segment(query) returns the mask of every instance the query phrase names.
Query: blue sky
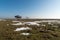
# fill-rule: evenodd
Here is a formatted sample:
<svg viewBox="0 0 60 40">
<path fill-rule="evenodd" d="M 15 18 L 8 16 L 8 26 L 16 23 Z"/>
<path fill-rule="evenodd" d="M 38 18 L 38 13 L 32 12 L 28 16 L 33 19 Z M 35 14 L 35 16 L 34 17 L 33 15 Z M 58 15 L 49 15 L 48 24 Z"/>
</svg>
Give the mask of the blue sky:
<svg viewBox="0 0 60 40">
<path fill-rule="evenodd" d="M 12 18 L 16 15 L 20 15 L 24 17 L 29 16 L 27 17 L 40 18 L 60 18 L 60 0 L 0 0 L 0 19 L 1 17 L 4 18 L 9 17 L 10 18 L 11 17 Z"/>
</svg>

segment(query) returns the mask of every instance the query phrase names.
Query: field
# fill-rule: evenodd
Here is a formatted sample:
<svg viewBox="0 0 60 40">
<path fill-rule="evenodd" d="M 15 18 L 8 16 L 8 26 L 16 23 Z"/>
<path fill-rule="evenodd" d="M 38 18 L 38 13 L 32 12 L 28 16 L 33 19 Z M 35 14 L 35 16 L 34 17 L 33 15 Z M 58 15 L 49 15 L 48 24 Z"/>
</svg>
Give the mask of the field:
<svg viewBox="0 0 60 40">
<path fill-rule="evenodd" d="M 60 22 L 59 24 L 60 20 L 56 19 L 54 19 L 54 20 L 52 18 L 51 21 L 52 19 L 54 22 L 49 22 L 51 23 L 47 22 L 41 22 L 39 23 L 40 25 L 39 26 L 33 25 L 20 25 L 18 26 L 14 25 L 10 25 L 14 23 L 12 21 L 15 19 L 6 19 L 6 21 L 2 21 L 4 20 L 0 21 L 0 40 L 60 40 Z M 27 22 L 40 21 L 45 20 L 43 19 L 24 19 L 22 20 L 18 20 L 21 22 Z M 28 30 L 18 31 L 13 31 L 17 29 L 15 28 L 20 28 L 21 27 L 28 27 L 32 28 L 32 30 Z M 30 35 L 19 35 L 22 33 L 30 33 Z M 48 18 L 48 20 L 44 19 L 47 21 L 49 20 Z M 58 20 L 56 21 L 54 21 L 55 20 Z"/>
</svg>

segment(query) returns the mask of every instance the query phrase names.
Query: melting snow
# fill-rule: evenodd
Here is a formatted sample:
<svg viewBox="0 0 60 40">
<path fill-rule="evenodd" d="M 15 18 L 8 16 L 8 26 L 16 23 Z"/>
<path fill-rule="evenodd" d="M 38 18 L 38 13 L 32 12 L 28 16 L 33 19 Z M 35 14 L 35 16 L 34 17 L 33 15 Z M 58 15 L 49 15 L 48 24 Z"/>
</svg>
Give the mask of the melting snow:
<svg viewBox="0 0 60 40">
<path fill-rule="evenodd" d="M 19 22 L 20 23 L 12 24 L 10 25 L 23 25 L 23 23 Z"/>
<path fill-rule="evenodd" d="M 57 22 L 57 20 L 43 20 L 40 22 Z"/>
<path fill-rule="evenodd" d="M 30 35 L 30 33 L 22 33 L 19 35 Z"/>
<path fill-rule="evenodd" d="M 27 30 L 31 30 L 31 28 L 27 27 L 22 27 L 20 28 L 15 29 L 17 30 L 13 30 L 16 31 Z"/>
<path fill-rule="evenodd" d="M 11 21 L 14 22 L 21 22 L 19 21 Z"/>
<path fill-rule="evenodd" d="M 32 25 L 36 25 L 38 26 L 41 25 L 35 22 L 26 22 L 23 24 Z"/>
<path fill-rule="evenodd" d="M 35 21 L 33 22 L 40 23 L 41 23 L 41 21 Z"/>
</svg>

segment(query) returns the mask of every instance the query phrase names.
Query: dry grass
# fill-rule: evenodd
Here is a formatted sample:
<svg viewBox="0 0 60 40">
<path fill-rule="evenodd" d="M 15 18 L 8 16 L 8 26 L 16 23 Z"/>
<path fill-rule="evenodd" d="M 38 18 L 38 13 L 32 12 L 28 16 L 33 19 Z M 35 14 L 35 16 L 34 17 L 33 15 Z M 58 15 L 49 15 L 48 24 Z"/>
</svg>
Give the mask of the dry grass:
<svg viewBox="0 0 60 40">
<path fill-rule="evenodd" d="M 39 26 L 38 28 L 37 26 L 28 26 L 28 25 L 23 25 L 23 26 L 12 26 L 12 25 L 10 25 L 12 23 L 11 20 L 7 20 L 7 21 L 0 21 L 0 40 L 60 40 L 60 25 L 59 24 L 53 24 L 58 26 L 58 28 L 53 27 L 51 25 L 48 25 L 48 23 L 41 23 L 41 24 L 45 24 L 46 26 L 44 27 L 44 26 Z M 19 27 L 24 27 L 24 26 L 27 26 L 32 28 L 32 30 L 26 30 L 26 31 L 18 31 L 18 32 L 13 31 L 17 28 L 19 28 Z M 25 36 L 25 35 L 20 35 L 20 33 L 27 32 L 30 33 L 31 35 Z M 32 21 L 32 20 L 23 20 L 23 21 Z M 9 25 L 7 26 L 8 23 Z M 37 20 L 37 19 L 36 19 Z M 33 21 L 34 21 L 34 20 Z"/>
</svg>

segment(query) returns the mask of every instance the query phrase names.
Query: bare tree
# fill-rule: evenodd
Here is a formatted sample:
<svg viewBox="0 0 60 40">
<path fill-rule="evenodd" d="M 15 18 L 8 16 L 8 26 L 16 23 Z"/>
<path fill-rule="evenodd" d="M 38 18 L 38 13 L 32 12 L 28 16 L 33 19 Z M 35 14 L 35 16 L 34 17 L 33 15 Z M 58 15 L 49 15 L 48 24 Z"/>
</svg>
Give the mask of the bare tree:
<svg viewBox="0 0 60 40">
<path fill-rule="evenodd" d="M 17 15 L 14 17 L 18 20 L 22 18 L 22 16 L 18 15 Z"/>
</svg>

